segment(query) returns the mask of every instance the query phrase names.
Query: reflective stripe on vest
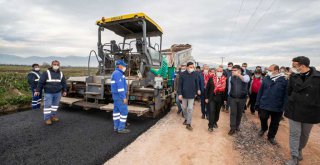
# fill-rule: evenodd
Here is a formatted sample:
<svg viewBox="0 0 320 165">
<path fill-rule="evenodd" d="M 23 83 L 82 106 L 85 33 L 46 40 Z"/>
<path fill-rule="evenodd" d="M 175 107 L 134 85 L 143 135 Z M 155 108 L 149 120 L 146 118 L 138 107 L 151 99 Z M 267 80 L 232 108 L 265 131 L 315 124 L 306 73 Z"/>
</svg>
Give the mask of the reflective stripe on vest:
<svg viewBox="0 0 320 165">
<path fill-rule="evenodd" d="M 33 80 L 35 81 L 39 81 L 40 77 L 39 74 L 33 71 L 29 72 L 32 73 L 37 76 L 37 79 Z"/>
<path fill-rule="evenodd" d="M 63 74 L 60 70 L 60 79 L 52 79 L 51 76 L 50 70 L 47 70 L 48 78 L 46 81 L 47 82 L 61 82 L 61 81 L 63 77 Z"/>
</svg>

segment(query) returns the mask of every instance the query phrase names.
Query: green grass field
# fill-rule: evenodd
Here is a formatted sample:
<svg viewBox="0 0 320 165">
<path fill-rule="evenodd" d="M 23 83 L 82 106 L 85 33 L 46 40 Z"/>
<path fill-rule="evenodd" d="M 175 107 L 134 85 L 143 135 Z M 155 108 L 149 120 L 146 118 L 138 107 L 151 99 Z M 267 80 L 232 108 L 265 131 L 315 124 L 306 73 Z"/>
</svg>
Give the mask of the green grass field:
<svg viewBox="0 0 320 165">
<path fill-rule="evenodd" d="M 27 82 L 27 75 L 30 71 L 32 68 L 29 66 L 16 66 L 12 65 L 8 66 L 4 65 L 0 65 L 0 109 L 1 111 L 5 111 L 4 109 L 10 106 L 15 105 L 26 105 L 30 104 L 30 108 L 31 106 L 31 92 L 29 88 L 29 86 Z M 62 67 L 61 70 L 67 78 L 71 76 L 84 76 L 88 74 L 88 71 L 86 67 Z M 97 72 L 97 68 L 93 68 L 89 70 L 91 70 L 91 74 Z M 44 67 L 41 67 L 42 72 L 48 70 Z"/>
</svg>

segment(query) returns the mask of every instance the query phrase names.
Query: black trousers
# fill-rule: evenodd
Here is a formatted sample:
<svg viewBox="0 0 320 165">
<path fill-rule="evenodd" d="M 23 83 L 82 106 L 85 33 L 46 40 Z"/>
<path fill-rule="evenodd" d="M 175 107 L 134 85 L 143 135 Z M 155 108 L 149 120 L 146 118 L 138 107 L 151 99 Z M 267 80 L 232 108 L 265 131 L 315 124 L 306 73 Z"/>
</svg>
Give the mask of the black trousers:
<svg viewBox="0 0 320 165">
<path fill-rule="evenodd" d="M 281 117 L 283 114 L 283 112 L 275 112 L 262 109 L 260 109 L 260 114 L 261 130 L 266 131 L 268 130 L 268 138 L 274 138 L 278 130 L 279 125 L 281 118 Z M 271 119 L 270 126 L 268 126 L 268 120 L 271 115 Z"/>
<path fill-rule="evenodd" d="M 239 129 L 241 121 L 243 110 L 244 112 L 244 107 L 246 103 L 246 99 L 244 98 L 234 98 L 230 97 L 228 98 L 230 101 L 230 110 L 231 108 L 230 115 L 230 126 L 232 130 Z"/>
<path fill-rule="evenodd" d="M 209 111 L 208 110 L 209 116 L 209 125 L 208 123 L 209 128 L 213 128 L 213 125 L 218 122 L 220 114 L 220 110 L 223 104 L 223 94 L 219 94 L 214 96 L 212 97 L 214 98 L 209 99 L 209 102 L 207 107 Z"/>
<path fill-rule="evenodd" d="M 253 113 L 255 113 L 255 107 L 257 95 L 257 93 L 251 93 L 250 96 L 249 104 L 250 106 L 250 111 Z"/>
</svg>

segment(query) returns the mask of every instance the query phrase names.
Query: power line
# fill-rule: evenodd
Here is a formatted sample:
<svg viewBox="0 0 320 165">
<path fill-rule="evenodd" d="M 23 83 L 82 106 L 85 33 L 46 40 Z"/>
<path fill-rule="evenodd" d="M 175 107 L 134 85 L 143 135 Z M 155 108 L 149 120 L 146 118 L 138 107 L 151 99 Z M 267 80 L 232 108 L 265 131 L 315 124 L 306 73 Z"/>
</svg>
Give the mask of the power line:
<svg viewBox="0 0 320 165">
<path fill-rule="evenodd" d="M 243 31 L 245 34 L 246 30 L 246 29 L 250 23 L 253 17 L 256 13 L 257 11 L 260 7 L 263 1 L 264 0 L 260 0 L 254 11 L 251 15 L 249 20 L 246 25 Z M 241 38 L 240 43 L 242 39 L 243 41 L 243 37 L 239 37 Z"/>
<path fill-rule="evenodd" d="M 238 23 L 238 18 L 239 16 L 245 1 L 246 0 L 242 0 L 240 7 L 236 16 L 236 21 L 233 27 L 231 32 L 229 33 L 228 42 L 228 44 L 230 40 L 235 28 L 236 28 L 236 27 Z"/>
<path fill-rule="evenodd" d="M 254 31 L 257 26 L 263 18 L 264 17 L 266 13 L 268 13 L 274 4 L 274 2 L 277 0 L 273 0 L 270 5 L 265 11 L 262 15 L 254 25 L 252 29 L 251 28 L 251 32 L 250 30 L 249 33 Z"/>
<path fill-rule="evenodd" d="M 244 9 L 245 1 L 246 0 L 242 0 L 241 4 L 238 11 L 236 15 L 235 14 L 236 22 L 234 24 L 234 26 L 233 26 L 231 31 L 228 36 L 226 44 L 227 46 L 224 46 L 223 52 L 226 48 L 228 46 L 230 46 L 230 41 L 232 37 L 234 31 L 238 23 L 238 18 L 242 10 L 243 7 Z"/>
</svg>

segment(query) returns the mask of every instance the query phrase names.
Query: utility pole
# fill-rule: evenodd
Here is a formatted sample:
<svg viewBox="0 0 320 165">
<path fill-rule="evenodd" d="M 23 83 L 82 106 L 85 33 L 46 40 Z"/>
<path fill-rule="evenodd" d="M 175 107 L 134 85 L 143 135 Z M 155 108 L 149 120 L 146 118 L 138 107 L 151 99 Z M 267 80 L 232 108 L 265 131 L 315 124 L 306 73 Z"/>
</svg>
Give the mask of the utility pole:
<svg viewBox="0 0 320 165">
<path fill-rule="evenodd" d="M 223 65 L 223 62 L 225 57 L 221 57 L 222 62 L 221 65 Z"/>
</svg>

